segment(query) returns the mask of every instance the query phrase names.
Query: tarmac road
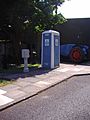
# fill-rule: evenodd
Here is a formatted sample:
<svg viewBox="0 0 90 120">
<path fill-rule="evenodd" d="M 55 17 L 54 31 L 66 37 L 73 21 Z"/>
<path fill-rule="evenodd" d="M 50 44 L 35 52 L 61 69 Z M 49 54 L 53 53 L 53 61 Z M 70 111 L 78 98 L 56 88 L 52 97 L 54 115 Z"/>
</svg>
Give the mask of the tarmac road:
<svg viewBox="0 0 90 120">
<path fill-rule="evenodd" d="M 86 75 L 88 76 L 84 76 L 74 77 L 47 90 L 27 100 L 17 104 L 0 112 L 0 120 L 90 120 L 90 75 Z"/>
</svg>

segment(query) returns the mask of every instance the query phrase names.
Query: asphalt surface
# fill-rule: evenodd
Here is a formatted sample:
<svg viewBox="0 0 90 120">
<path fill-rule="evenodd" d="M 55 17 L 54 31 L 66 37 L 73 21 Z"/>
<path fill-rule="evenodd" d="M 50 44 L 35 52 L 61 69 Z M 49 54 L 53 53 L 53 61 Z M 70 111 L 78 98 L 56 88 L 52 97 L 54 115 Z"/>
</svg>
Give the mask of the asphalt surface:
<svg viewBox="0 0 90 120">
<path fill-rule="evenodd" d="M 0 112 L 0 120 L 90 120 L 90 75 L 86 75 L 88 76 L 82 76 L 74 77 L 47 90 L 43 92 L 38 94 L 38 95 L 31 98 L 15 105 Z"/>
</svg>

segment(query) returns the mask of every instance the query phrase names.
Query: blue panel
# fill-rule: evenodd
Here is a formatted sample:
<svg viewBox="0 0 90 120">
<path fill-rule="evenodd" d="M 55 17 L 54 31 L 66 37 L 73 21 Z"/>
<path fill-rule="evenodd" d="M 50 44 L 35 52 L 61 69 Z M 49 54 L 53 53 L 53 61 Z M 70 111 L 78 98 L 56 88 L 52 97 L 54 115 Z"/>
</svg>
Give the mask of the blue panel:
<svg viewBox="0 0 90 120">
<path fill-rule="evenodd" d="M 51 66 L 51 33 L 46 33 L 44 34 L 43 35 L 43 67 L 48 68 L 52 67 Z"/>
<path fill-rule="evenodd" d="M 54 35 L 54 66 L 59 66 L 60 60 L 60 36 Z"/>
<path fill-rule="evenodd" d="M 61 55 L 64 56 L 69 56 L 69 54 L 71 50 L 75 45 L 76 44 L 65 44 L 60 46 L 61 51 Z"/>
</svg>

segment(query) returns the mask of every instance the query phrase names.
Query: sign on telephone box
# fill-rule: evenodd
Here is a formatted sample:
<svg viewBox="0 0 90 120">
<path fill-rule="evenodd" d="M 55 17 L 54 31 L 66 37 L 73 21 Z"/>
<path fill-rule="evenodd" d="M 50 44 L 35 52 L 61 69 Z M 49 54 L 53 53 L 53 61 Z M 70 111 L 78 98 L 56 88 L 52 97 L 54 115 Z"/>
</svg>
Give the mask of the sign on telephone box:
<svg viewBox="0 0 90 120">
<path fill-rule="evenodd" d="M 24 60 L 24 70 L 22 71 L 26 72 L 29 72 L 28 63 L 29 53 L 29 49 L 22 49 L 22 57 Z"/>
</svg>

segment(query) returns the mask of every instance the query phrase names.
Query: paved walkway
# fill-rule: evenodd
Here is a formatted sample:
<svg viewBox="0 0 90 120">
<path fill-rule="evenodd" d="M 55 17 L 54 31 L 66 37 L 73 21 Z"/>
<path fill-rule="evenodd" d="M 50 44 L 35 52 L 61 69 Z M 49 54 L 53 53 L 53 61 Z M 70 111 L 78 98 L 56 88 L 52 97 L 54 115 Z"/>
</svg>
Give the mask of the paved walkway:
<svg viewBox="0 0 90 120">
<path fill-rule="evenodd" d="M 1 77 L 10 79 L 14 80 L 13 84 L 10 84 L 6 86 L 2 87 L 0 87 L 0 111 L 6 108 L 7 107 L 8 107 L 17 103 L 33 96 L 36 95 L 41 92 L 61 82 L 66 80 L 71 77 L 77 75 L 81 75 L 90 74 L 90 65 L 76 65 L 64 64 L 60 64 L 60 67 L 52 70 L 51 71 L 47 70 L 39 69 L 29 72 L 31 73 L 26 74 L 22 73 L 23 74 L 18 73 L 20 74 L 15 74 L 0 76 Z"/>
</svg>

